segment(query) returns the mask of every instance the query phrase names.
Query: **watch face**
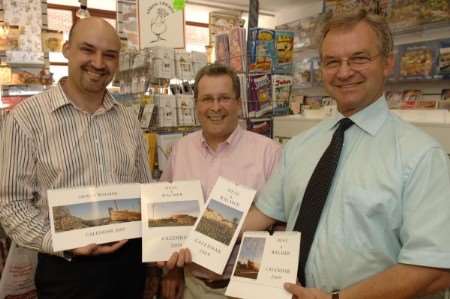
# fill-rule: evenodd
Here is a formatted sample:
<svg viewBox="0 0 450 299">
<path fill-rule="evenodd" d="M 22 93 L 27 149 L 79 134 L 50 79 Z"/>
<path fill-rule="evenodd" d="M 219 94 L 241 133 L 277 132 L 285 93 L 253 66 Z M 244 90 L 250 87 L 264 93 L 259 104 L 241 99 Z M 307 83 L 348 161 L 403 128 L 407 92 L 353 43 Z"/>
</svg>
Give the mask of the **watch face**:
<svg viewBox="0 0 450 299">
<path fill-rule="evenodd" d="M 71 251 L 63 251 L 63 254 L 64 258 L 70 261 L 72 260 L 74 255 L 73 254 Z M 333 296 L 332 298 L 334 298 Z"/>
</svg>

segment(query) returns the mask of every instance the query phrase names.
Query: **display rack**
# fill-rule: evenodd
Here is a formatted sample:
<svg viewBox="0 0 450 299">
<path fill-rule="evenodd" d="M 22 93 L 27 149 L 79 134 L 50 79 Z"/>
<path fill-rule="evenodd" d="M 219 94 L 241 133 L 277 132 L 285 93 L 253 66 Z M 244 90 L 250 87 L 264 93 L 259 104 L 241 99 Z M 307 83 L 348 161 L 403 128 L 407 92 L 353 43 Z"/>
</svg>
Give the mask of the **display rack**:
<svg viewBox="0 0 450 299">
<path fill-rule="evenodd" d="M 3 46 L 0 50 L 0 63 L 2 68 L 10 74 L 3 74 L 0 86 L 0 123 L 9 110 L 22 100 L 30 96 L 40 93 L 52 83 L 49 71 L 49 54 L 43 44 L 46 40 L 43 36 L 43 32 L 48 31 L 47 8 L 47 0 L 38 0 L 28 2 L 28 9 L 21 5 L 8 0 L 0 0 L 0 20 L 9 24 L 9 30 L 6 36 L 1 37 Z"/>
<path fill-rule="evenodd" d="M 390 107 L 398 109 L 450 108 L 449 90 L 450 84 L 449 58 L 450 42 L 450 16 L 436 2 L 434 6 L 428 3 L 417 11 L 414 21 L 406 22 L 407 17 L 398 19 L 398 14 L 404 13 L 405 8 L 401 6 L 413 7 L 417 1 L 373 1 L 373 10 L 385 16 L 390 24 L 394 29 L 394 50 L 396 65 L 394 72 L 388 79 L 386 83 L 386 93 Z M 320 109 L 329 104 L 333 104 L 322 84 L 319 62 L 319 57 L 315 42 L 319 21 L 332 11 L 338 13 L 347 9 L 357 10 L 357 3 L 364 3 L 364 1 L 341 1 L 339 4 L 332 1 L 324 1 L 324 7 L 321 14 L 294 21 L 277 27 L 283 29 L 289 29 L 296 32 L 294 47 L 294 80 L 291 98 L 291 109 L 296 113 L 301 113 L 302 109 Z"/>
</svg>

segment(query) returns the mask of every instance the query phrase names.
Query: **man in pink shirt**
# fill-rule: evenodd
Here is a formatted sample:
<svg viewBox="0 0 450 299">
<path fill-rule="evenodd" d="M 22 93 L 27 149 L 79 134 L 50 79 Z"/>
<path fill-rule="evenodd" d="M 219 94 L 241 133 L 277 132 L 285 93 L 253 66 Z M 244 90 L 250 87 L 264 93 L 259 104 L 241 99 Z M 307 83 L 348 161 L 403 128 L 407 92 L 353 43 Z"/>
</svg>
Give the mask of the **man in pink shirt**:
<svg viewBox="0 0 450 299">
<path fill-rule="evenodd" d="M 174 145 L 168 164 L 161 177 L 161 181 L 191 180 L 198 179 L 201 183 L 206 200 L 219 176 L 224 177 L 236 183 L 258 190 L 262 187 L 270 176 L 281 154 L 281 146 L 267 137 L 242 129 L 238 124 L 241 105 L 239 80 L 235 72 L 228 67 L 217 64 L 212 64 L 201 69 L 196 76 L 194 87 L 194 96 L 196 100 L 196 112 L 202 129 L 184 137 Z M 162 288 L 164 298 L 207 299 L 226 298 L 224 294 L 237 252 L 235 248 L 223 275 L 217 275 L 195 264 L 188 265 L 185 269 L 179 268 L 169 271 L 163 279 Z"/>
</svg>

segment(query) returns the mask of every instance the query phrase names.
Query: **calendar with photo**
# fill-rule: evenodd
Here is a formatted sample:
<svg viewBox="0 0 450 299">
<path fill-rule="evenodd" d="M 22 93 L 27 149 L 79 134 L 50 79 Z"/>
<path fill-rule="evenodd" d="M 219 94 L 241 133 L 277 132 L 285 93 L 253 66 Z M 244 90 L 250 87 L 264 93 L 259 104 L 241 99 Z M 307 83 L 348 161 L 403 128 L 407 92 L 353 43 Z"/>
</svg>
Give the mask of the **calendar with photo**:
<svg viewBox="0 0 450 299">
<path fill-rule="evenodd" d="M 244 233 L 242 239 L 238 255 L 226 293 L 227 296 L 249 299 L 270 298 L 289 299 L 293 296 L 282 287 L 285 282 L 296 283 L 300 245 L 300 233 L 279 231 L 275 232 L 271 235 L 267 232 L 254 232 L 250 231 Z"/>
<path fill-rule="evenodd" d="M 148 262 L 165 261 L 169 259 L 172 253 L 177 251 L 182 245 L 193 226 L 203 206 L 203 196 L 200 181 L 177 181 L 172 183 L 168 182 L 141 184 L 142 212 L 142 262 Z"/>
<path fill-rule="evenodd" d="M 236 184 L 222 177 L 219 177 L 209 197 L 207 202 L 186 241 L 182 246 L 190 249 L 192 256 L 192 261 L 209 270 L 218 274 L 222 274 L 224 270 L 238 236 L 243 223 L 256 193 L 256 191 Z"/>
<path fill-rule="evenodd" d="M 137 238 L 141 237 L 141 227 L 140 184 L 119 184 L 97 187 L 93 186 L 74 188 L 48 190 L 48 200 L 51 231 L 54 251 L 60 251 L 72 249 L 92 244 L 100 244 L 127 239 Z"/>
</svg>

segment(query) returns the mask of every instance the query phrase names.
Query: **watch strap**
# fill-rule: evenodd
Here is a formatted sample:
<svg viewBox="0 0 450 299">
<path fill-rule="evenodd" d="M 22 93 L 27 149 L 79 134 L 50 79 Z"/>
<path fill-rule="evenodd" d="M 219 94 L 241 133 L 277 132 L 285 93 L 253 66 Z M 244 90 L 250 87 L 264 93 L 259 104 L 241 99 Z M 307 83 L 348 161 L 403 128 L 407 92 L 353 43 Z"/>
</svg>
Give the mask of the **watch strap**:
<svg viewBox="0 0 450 299">
<path fill-rule="evenodd" d="M 333 291 L 331 294 L 331 299 L 339 299 L 339 291 Z"/>
</svg>

